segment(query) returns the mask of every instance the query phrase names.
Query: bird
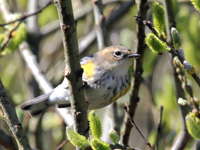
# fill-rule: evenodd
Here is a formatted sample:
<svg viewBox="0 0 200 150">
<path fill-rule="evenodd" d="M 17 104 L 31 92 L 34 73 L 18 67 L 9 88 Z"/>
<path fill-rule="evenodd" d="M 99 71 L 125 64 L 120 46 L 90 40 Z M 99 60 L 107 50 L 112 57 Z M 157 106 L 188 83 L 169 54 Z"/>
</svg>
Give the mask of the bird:
<svg viewBox="0 0 200 150">
<path fill-rule="evenodd" d="M 132 66 L 133 59 L 140 57 L 140 55 L 132 52 L 129 48 L 122 46 L 117 45 L 115 46 L 110 46 L 103 49 L 93 54 L 86 56 L 80 60 L 81 68 L 83 69 L 82 80 L 84 84 L 84 88 L 81 89 L 85 91 L 84 92 L 85 99 L 88 103 L 88 108 L 89 110 L 102 108 L 114 102 L 121 97 L 126 94 L 130 87 L 130 83 L 131 75 L 128 69 Z M 63 107 L 70 106 L 70 96 L 68 87 L 69 83 L 67 79 L 68 78 L 64 78 L 63 82 L 47 94 L 44 94 L 31 100 L 24 102 L 20 106 L 22 110 L 29 111 L 31 115 L 38 115 L 49 107 L 53 105 L 58 105 L 58 107 Z"/>
</svg>

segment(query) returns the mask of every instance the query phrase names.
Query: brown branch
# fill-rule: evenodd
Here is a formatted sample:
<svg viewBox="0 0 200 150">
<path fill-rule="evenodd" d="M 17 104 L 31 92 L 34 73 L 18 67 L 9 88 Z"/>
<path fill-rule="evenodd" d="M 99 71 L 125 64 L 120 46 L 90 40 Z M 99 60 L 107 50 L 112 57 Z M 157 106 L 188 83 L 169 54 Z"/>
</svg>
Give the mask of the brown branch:
<svg viewBox="0 0 200 150">
<path fill-rule="evenodd" d="M 145 25 L 144 27 L 143 23 L 139 22 L 136 20 L 138 24 L 137 25 L 137 51 L 136 53 L 140 55 L 140 58 L 136 59 L 136 62 L 134 68 L 134 72 L 133 77 L 134 75 L 134 80 L 131 89 L 131 93 L 128 105 L 127 107 L 128 107 L 129 114 L 133 117 L 135 113 L 137 106 L 138 101 L 139 103 L 139 89 L 143 79 L 142 77 L 143 69 L 143 60 L 144 52 L 146 47 L 145 40 Z M 131 128 L 132 128 L 131 124 L 128 120 L 128 118 L 129 117 L 125 116 L 124 121 L 123 128 L 122 126 L 123 131 L 121 131 L 122 135 L 122 141 L 124 145 L 128 146 L 129 139 L 130 135 Z M 141 0 L 141 2 L 137 4 L 139 9 L 137 14 L 143 18 L 146 18 L 147 12 L 147 0 Z"/>
<path fill-rule="evenodd" d="M 182 69 L 183 65 L 178 61 L 180 60 L 174 59 L 173 62 L 175 70 L 179 69 L 178 70 L 180 71 L 176 71 L 178 78 L 182 84 L 182 86 L 181 86 L 183 90 L 187 93 L 188 93 L 189 97 L 188 99 L 190 103 L 190 106 L 192 106 L 192 108 L 188 108 L 193 110 L 191 111 L 196 110 L 194 111 L 199 112 L 199 105 L 197 102 L 196 103 L 194 99 L 195 99 L 193 95 L 193 90 L 191 86 L 191 85 L 188 84 L 187 77 L 185 75 L 185 71 Z M 183 53 L 183 50 L 182 49 L 179 49 L 179 51 L 182 50 Z"/>
<path fill-rule="evenodd" d="M 174 58 L 176 55 L 182 63 L 186 59 L 177 52 L 179 51 L 175 51 L 172 45 L 170 31 L 171 27 L 175 27 L 176 23 L 175 24 L 174 16 L 172 8 L 172 1 L 170 0 L 166 0 L 164 1 L 166 13 L 167 22 L 166 20 L 167 25 L 166 30 L 167 30 L 168 40 L 168 41 L 164 38 L 159 37 L 157 33 L 154 33 L 155 31 L 151 23 L 146 21 L 142 21 L 159 39 L 165 42 L 169 46 L 171 50 L 170 52 Z M 190 136 L 188 133 L 185 122 L 185 117 L 188 113 L 188 112 L 187 108 L 179 105 L 180 116 L 181 120 L 181 130 L 177 138 L 173 144 L 172 149 L 173 150 L 179 150 L 184 149 L 186 145 L 189 141 L 191 137 Z M 175 68 L 174 71 L 174 75 L 176 95 L 176 99 L 181 98 L 186 99 L 185 96 L 185 94 L 182 88 L 181 87 L 182 83 L 179 80 Z M 196 77 L 193 77 L 199 86 L 200 86 L 200 82 L 199 78 L 196 74 L 192 75 Z"/>
<path fill-rule="evenodd" d="M 86 101 L 85 100 L 83 90 L 82 91 L 78 91 L 79 88 L 82 87 L 82 70 L 80 66 L 80 62 L 78 45 L 77 36 L 76 26 L 76 22 L 74 19 L 73 11 L 72 7 L 71 0 L 55 0 L 55 4 L 56 4 L 59 17 L 62 35 L 64 48 L 64 52 L 67 71 L 67 75 L 66 76 L 69 81 L 69 85 L 71 104 L 72 111 L 74 116 L 75 124 L 75 129 L 78 133 L 87 137 L 88 137 L 88 124 L 87 115 L 88 105 Z"/>
<path fill-rule="evenodd" d="M 2 82 L 0 78 L 0 106 L 3 112 L 5 120 L 9 127 L 17 143 L 19 149 L 30 150 L 31 150 L 31 148 L 29 144 L 28 140 L 24 131 L 21 123 L 20 123 L 16 113 L 14 105 L 13 105 L 8 97 Z"/>
<path fill-rule="evenodd" d="M 124 111 L 125 111 L 129 119 L 129 120 L 134 128 L 136 129 L 142 138 L 144 142 L 148 148 L 150 150 L 152 150 L 152 148 L 150 144 L 146 139 L 137 126 L 129 113 L 126 106 L 125 108 L 124 106 Z"/>
<path fill-rule="evenodd" d="M 188 132 L 186 127 L 185 118 L 185 117 L 188 113 L 188 111 L 186 107 L 178 105 L 179 108 L 181 121 L 181 129 L 178 136 L 173 144 L 171 149 L 174 150 L 180 150 L 184 149 L 188 142 L 190 141 L 191 137 Z M 166 15 L 167 20 L 166 21 L 167 25 L 166 29 L 168 37 L 168 38 L 169 43 L 172 43 L 170 32 L 171 27 L 177 27 L 174 25 L 176 25 L 174 17 L 173 9 L 172 4 L 172 0 L 164 0 L 164 4 Z M 181 87 L 182 84 L 178 78 L 177 74 L 174 67 L 174 75 L 176 95 L 176 97 L 177 101 L 179 97 L 185 99 L 185 95 L 184 91 Z M 172 53 L 172 57 L 175 57 L 175 54 Z M 181 59 L 180 61 L 182 61 Z"/>
<path fill-rule="evenodd" d="M 60 150 L 63 146 L 69 142 L 68 138 L 67 140 L 65 140 L 60 144 L 59 145 L 56 149 L 56 150 Z"/>
<path fill-rule="evenodd" d="M 159 140 L 161 136 L 162 126 L 162 118 L 163 110 L 163 106 L 160 106 L 160 112 L 159 117 L 159 121 L 157 129 L 157 133 L 156 140 L 155 150 L 158 150 L 159 146 Z"/>
<path fill-rule="evenodd" d="M 0 26 L 3 26 L 14 23 L 18 21 L 22 21 L 26 19 L 31 16 L 35 15 L 41 12 L 47 7 L 53 3 L 52 1 L 49 1 L 45 6 L 32 13 L 24 15 L 19 18 L 15 20 L 0 24 Z"/>
</svg>

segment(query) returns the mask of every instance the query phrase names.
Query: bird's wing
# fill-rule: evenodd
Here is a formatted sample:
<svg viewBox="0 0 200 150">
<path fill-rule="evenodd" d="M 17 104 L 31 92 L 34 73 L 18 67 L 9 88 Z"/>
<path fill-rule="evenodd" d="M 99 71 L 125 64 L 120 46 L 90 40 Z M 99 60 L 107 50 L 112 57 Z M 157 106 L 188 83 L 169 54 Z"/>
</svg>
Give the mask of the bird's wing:
<svg viewBox="0 0 200 150">
<path fill-rule="evenodd" d="M 90 60 L 94 58 L 94 54 L 91 54 L 87 56 L 82 58 L 80 61 L 81 65 L 84 65 L 85 64 Z"/>
</svg>

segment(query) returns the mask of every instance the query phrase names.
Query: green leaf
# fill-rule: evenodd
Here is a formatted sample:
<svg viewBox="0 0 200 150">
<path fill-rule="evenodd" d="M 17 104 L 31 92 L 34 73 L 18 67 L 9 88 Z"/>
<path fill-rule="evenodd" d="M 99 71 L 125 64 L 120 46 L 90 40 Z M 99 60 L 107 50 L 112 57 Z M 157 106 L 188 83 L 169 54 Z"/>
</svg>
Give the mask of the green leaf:
<svg viewBox="0 0 200 150">
<path fill-rule="evenodd" d="M 200 12 L 200 0 L 190 0 L 195 9 Z"/>
<path fill-rule="evenodd" d="M 159 35 L 160 36 L 161 36 L 165 29 L 165 16 L 164 7 L 157 2 L 154 2 L 152 7 L 153 19 L 153 23 L 155 27 L 155 28 L 157 31 Z"/>
<path fill-rule="evenodd" d="M 90 145 L 88 140 L 82 135 L 79 134 L 72 129 L 73 128 L 67 127 L 66 130 L 67 137 L 74 146 L 79 148 L 81 149 L 85 149 Z"/>
<path fill-rule="evenodd" d="M 147 35 L 145 39 L 146 43 L 150 49 L 151 50 L 156 53 L 160 53 L 171 50 L 167 47 L 167 46 L 165 42 L 162 41 L 156 36 L 152 33 L 151 33 L 147 34 Z"/>
<path fill-rule="evenodd" d="M 194 113 L 191 113 L 187 115 L 186 118 L 186 125 L 189 133 L 192 137 L 196 139 L 200 139 L 200 119 L 194 115 L 192 114 Z"/>
<path fill-rule="evenodd" d="M 94 138 L 94 139 L 91 140 L 91 146 L 93 150 L 111 150 L 110 146 L 108 146 L 110 145 L 104 142 L 99 139 Z"/>
<path fill-rule="evenodd" d="M 115 130 L 113 129 L 112 128 L 109 132 L 109 136 L 111 140 L 114 144 L 118 144 L 119 142 L 119 136 Z"/>
<path fill-rule="evenodd" d="M 6 55 L 13 52 L 17 49 L 18 49 L 19 45 L 26 39 L 27 33 L 26 25 L 25 23 L 21 23 L 15 32 L 14 30 L 13 33 L 14 34 L 13 37 L 7 46 L 1 53 L 1 55 Z"/>
<path fill-rule="evenodd" d="M 89 114 L 89 117 L 88 118 L 90 127 L 91 133 L 94 138 L 98 138 L 99 139 L 101 137 L 102 133 L 102 129 L 100 120 L 96 113 L 93 111 L 92 110 Z"/>
<path fill-rule="evenodd" d="M 181 39 L 179 34 L 177 30 L 175 30 L 177 29 L 173 27 L 171 28 L 171 32 L 173 43 L 173 45 L 176 50 L 180 48 L 179 47 L 181 46 Z"/>
</svg>

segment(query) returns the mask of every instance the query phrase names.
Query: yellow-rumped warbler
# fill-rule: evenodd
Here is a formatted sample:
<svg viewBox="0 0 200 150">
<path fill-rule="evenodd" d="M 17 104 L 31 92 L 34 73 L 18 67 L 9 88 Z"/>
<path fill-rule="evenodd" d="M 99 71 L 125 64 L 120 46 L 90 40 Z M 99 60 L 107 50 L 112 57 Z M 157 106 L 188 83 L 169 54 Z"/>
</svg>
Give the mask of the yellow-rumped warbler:
<svg viewBox="0 0 200 150">
<path fill-rule="evenodd" d="M 86 88 L 83 89 L 85 94 L 85 99 L 89 104 L 89 109 L 96 109 L 104 107 L 110 104 L 115 101 L 120 97 L 124 95 L 129 89 L 130 85 L 130 76 L 128 71 L 132 63 L 133 58 L 139 57 L 141 55 L 133 53 L 130 49 L 122 46 L 110 46 L 98 52 L 85 57 L 81 59 L 81 66 L 83 69 L 82 81 L 86 84 Z M 58 104 L 58 105 L 62 106 L 70 105 L 70 100 L 68 86 L 68 80 L 65 78 L 61 84 L 56 87 L 53 91 L 47 94 L 42 95 L 24 103 L 20 106 L 24 110 L 28 110 L 33 116 L 38 114 L 50 106 L 54 104 Z"/>
</svg>

